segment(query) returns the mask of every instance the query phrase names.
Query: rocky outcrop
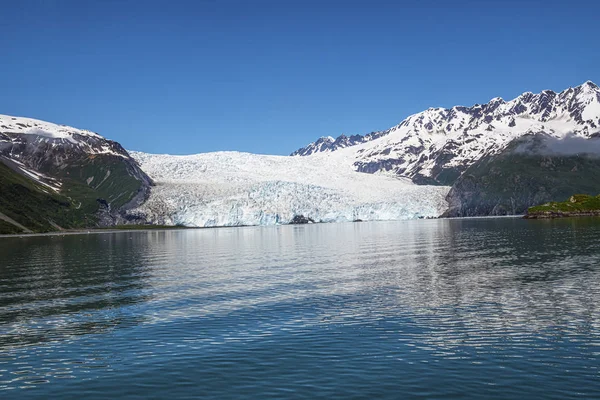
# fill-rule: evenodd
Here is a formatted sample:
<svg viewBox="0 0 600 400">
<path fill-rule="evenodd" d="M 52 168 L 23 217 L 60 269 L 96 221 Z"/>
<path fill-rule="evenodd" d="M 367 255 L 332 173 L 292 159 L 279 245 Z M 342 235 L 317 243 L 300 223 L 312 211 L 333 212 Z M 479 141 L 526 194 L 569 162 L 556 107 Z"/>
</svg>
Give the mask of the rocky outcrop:
<svg viewBox="0 0 600 400">
<path fill-rule="evenodd" d="M 571 196 L 568 201 L 560 202 L 549 202 L 542 205 L 536 206 L 529 208 L 527 213 L 523 218 L 532 219 L 547 219 L 571 217 L 585 217 L 600 216 L 600 196 L 594 196 L 583 194 L 577 194 Z"/>
<path fill-rule="evenodd" d="M 304 224 L 315 223 L 315 222 L 312 218 L 303 216 L 304 215 L 297 215 L 293 217 L 289 224 L 291 225 Z"/>
</svg>

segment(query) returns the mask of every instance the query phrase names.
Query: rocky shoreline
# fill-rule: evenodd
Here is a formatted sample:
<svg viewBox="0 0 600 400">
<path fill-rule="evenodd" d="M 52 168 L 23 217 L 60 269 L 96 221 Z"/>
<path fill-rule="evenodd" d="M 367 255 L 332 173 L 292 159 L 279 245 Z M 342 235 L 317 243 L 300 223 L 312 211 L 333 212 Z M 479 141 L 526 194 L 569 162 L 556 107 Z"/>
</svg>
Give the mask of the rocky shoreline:
<svg viewBox="0 0 600 400">
<path fill-rule="evenodd" d="M 554 219 L 558 218 L 579 217 L 593 217 L 600 216 L 600 210 L 592 210 L 594 211 L 576 212 L 565 212 L 555 211 L 549 212 L 551 211 L 529 213 L 523 216 L 524 219 Z"/>
</svg>

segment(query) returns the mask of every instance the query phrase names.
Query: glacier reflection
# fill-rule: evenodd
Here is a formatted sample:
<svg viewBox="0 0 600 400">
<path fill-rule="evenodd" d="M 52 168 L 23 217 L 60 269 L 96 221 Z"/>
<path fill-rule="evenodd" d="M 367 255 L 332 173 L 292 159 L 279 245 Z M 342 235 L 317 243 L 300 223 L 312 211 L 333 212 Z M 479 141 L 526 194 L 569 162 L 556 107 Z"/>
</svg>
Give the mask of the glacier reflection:
<svg viewBox="0 0 600 400">
<path fill-rule="evenodd" d="M 361 345 L 374 352 L 373 363 L 382 358 L 429 363 L 438 360 L 467 360 L 476 364 L 494 357 L 541 360 L 540 352 L 551 350 L 548 362 L 564 365 L 577 361 L 593 374 L 598 372 L 586 361 L 595 356 L 599 340 L 600 275 L 597 250 L 600 239 L 600 224 L 594 220 L 534 221 L 506 219 L 432 220 L 139 232 L 0 240 L 0 341 L 2 374 L 12 377 L 0 384 L 12 389 L 20 382 L 19 367 L 27 367 L 28 382 L 51 383 L 61 374 L 77 380 L 96 367 L 100 375 L 115 370 L 123 371 L 157 357 L 167 358 L 214 353 L 218 347 L 226 354 L 239 346 L 284 345 L 296 349 L 294 339 L 309 339 L 314 353 L 334 357 L 344 341 L 365 337 Z"/>
</svg>

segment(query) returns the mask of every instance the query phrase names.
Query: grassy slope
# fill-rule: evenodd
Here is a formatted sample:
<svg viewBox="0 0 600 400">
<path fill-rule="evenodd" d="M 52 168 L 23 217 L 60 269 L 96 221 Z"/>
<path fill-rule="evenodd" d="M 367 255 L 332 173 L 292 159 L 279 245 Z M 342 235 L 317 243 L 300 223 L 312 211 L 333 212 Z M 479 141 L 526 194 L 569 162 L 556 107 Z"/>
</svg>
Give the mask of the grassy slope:
<svg viewBox="0 0 600 400">
<path fill-rule="evenodd" d="M 50 221 L 64 228 L 83 226 L 82 222 L 86 222 L 82 210 L 77 210 L 67 198 L 54 193 L 47 188 L 30 180 L 15 172 L 0 162 L 0 211 L 33 231 L 40 232 L 45 232 L 57 230 Z M 14 226 L 3 221 L 0 225 L 0 233 L 14 233 Z"/>
<path fill-rule="evenodd" d="M 120 157 L 105 155 L 77 160 L 61 169 L 42 172 L 60 179 L 63 184 L 60 194 L 54 193 L 49 189 L 15 172 L 0 162 L 0 211 L 35 232 L 46 232 L 58 230 L 49 222 L 51 221 L 63 228 L 79 228 L 96 226 L 98 221 L 96 214 L 100 206 L 99 199 L 105 200 L 113 208 L 119 208 L 131 200 L 139 190 L 141 183 L 128 172 L 127 166 Z M 0 233 L 13 233 L 14 227 L 9 223 L 0 224 Z M 93 177 L 88 186 L 87 179 Z"/>
<path fill-rule="evenodd" d="M 600 211 L 600 196 L 593 196 L 582 194 L 574 195 L 566 201 L 562 202 L 551 202 L 544 204 L 528 208 L 528 214 L 545 213 L 572 213 L 589 212 Z"/>
<path fill-rule="evenodd" d="M 48 172 L 63 182 L 63 193 L 77 201 L 81 202 L 87 213 L 97 212 L 99 204 L 96 199 L 104 199 L 114 208 L 119 208 L 128 202 L 134 197 L 142 183 L 128 173 L 126 165 L 120 157 L 106 155 L 94 156 L 74 162 L 64 169 Z M 93 177 L 88 186 L 87 180 Z"/>
<path fill-rule="evenodd" d="M 22 233 L 22 230 L 18 227 L 5 221 L 0 219 L 0 234 L 15 234 Z"/>
</svg>

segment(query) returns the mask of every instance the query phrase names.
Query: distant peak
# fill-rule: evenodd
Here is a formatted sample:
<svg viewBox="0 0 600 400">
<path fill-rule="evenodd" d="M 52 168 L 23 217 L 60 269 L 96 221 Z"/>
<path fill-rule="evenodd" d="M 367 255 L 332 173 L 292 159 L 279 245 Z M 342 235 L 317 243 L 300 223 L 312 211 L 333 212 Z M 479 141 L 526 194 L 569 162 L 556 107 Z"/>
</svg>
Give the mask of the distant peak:
<svg viewBox="0 0 600 400">
<path fill-rule="evenodd" d="M 598 89 L 598 87 L 595 83 L 590 80 L 586 81 L 583 85 L 583 86 L 587 86 L 592 88 L 594 89 Z"/>
<path fill-rule="evenodd" d="M 323 136 L 319 138 L 319 141 L 324 141 L 331 142 L 336 141 L 334 140 L 336 139 L 331 136 Z"/>
</svg>

